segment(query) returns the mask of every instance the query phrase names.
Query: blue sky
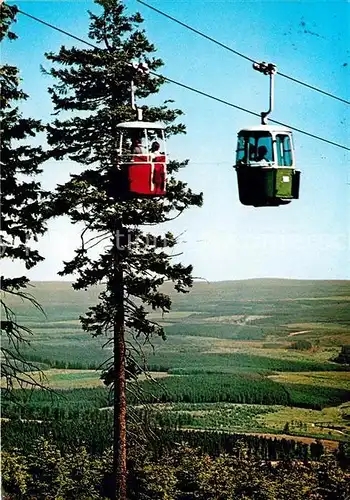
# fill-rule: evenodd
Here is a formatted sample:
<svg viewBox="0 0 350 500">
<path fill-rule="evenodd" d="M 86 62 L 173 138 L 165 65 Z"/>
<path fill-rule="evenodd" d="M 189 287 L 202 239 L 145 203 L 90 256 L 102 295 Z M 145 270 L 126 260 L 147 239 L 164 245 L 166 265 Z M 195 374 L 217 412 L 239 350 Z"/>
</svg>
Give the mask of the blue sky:
<svg viewBox="0 0 350 500">
<path fill-rule="evenodd" d="M 234 161 L 237 131 L 241 128 L 260 123 L 258 118 L 195 94 L 172 84 L 166 84 L 158 95 L 151 99 L 155 105 L 166 99 L 174 99 L 176 106 L 184 111 L 183 121 L 187 128 L 187 135 L 170 139 L 167 147 L 172 158 L 189 158 L 191 162 L 182 177 L 194 191 L 204 191 L 204 206 L 200 209 L 192 209 L 164 228 L 180 235 L 181 261 L 194 264 L 194 274 L 212 281 L 217 280 L 271 277 L 313 279 L 350 279 L 350 183 L 349 152 L 296 133 L 294 137 L 298 167 L 302 172 L 300 198 L 285 206 L 260 208 L 246 207 L 239 203 Z M 345 1 L 247 1 L 147 0 L 151 4 L 255 60 L 273 62 L 281 72 L 349 100 L 350 78 L 350 5 Z M 161 71 L 165 76 L 259 113 L 268 108 L 268 78 L 252 69 L 251 63 L 217 46 L 132 0 L 127 0 L 129 12 L 140 11 L 145 20 L 144 27 L 149 38 L 155 45 L 165 64 Z M 19 14 L 16 26 L 19 41 L 4 44 L 2 60 L 19 66 L 23 80 L 22 85 L 31 98 L 23 105 L 23 113 L 48 121 L 52 110 L 47 88 L 51 80 L 41 74 L 40 65 L 48 66 L 43 55 L 45 51 L 57 51 L 61 45 L 80 45 L 67 37 Z M 277 76 L 276 80 L 275 107 L 272 118 L 336 142 L 349 146 L 349 106 Z M 46 260 L 27 274 L 34 280 L 55 280 L 64 260 L 69 259 L 79 242 L 78 229 L 64 218 L 50 222 L 48 234 L 40 240 L 38 247 Z M 87 1 L 36 2 L 18 1 L 20 9 L 86 39 L 88 23 L 87 9 L 95 10 L 93 2 Z M 70 173 L 80 171 L 80 166 L 65 162 L 47 162 L 42 179 L 44 187 L 52 188 L 68 179 Z M 8 272 L 18 274 L 23 269 L 16 263 L 8 265 Z"/>
</svg>

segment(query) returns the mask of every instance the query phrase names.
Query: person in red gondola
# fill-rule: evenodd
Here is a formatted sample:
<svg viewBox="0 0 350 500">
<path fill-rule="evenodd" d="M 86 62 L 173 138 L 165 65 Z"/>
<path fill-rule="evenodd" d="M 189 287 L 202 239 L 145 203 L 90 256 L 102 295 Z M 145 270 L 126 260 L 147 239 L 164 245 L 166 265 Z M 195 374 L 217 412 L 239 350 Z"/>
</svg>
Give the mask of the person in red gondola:
<svg viewBox="0 0 350 500">
<path fill-rule="evenodd" d="M 153 170 L 152 181 L 154 188 L 155 193 L 163 193 L 165 186 L 165 169 L 164 162 L 160 162 L 156 160 L 161 155 L 160 151 L 160 145 L 158 141 L 154 141 L 151 146 L 151 150 L 150 154 L 152 162 L 155 162 Z"/>
<path fill-rule="evenodd" d="M 152 179 L 153 184 L 155 193 L 163 193 L 165 185 L 165 172 L 164 163 L 155 163 L 154 168 Z"/>
<path fill-rule="evenodd" d="M 154 141 L 151 146 L 151 150 L 150 154 L 152 161 L 156 161 L 156 157 L 160 155 L 160 146 L 159 142 L 155 141 Z"/>
<path fill-rule="evenodd" d="M 142 154 L 143 152 L 141 139 L 138 137 L 133 137 L 132 142 L 132 154 Z"/>
</svg>

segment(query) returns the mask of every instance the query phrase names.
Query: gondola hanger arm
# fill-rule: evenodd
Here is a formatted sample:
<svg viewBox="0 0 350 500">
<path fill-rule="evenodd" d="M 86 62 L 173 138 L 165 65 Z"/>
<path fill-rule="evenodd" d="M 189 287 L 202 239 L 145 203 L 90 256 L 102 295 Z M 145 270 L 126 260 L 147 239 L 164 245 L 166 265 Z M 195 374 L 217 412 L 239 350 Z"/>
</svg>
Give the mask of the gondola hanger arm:
<svg viewBox="0 0 350 500">
<path fill-rule="evenodd" d="M 135 96 L 136 88 L 133 78 L 131 81 L 131 103 L 132 109 L 136 111 L 137 113 L 137 119 L 138 121 L 142 121 L 143 117 L 143 115 L 142 117 L 143 112 L 142 108 L 138 108 L 135 102 Z M 149 74 L 149 68 L 147 64 L 142 62 L 134 62 L 127 64 L 132 67 L 133 67 L 135 74 L 138 72 L 145 74 Z"/>
<path fill-rule="evenodd" d="M 276 65 L 272 63 L 265 63 L 264 61 L 260 63 L 253 62 L 253 69 L 257 70 L 265 75 L 269 75 L 270 79 L 269 96 L 269 109 L 265 112 L 261 112 L 261 123 L 266 126 L 267 122 L 267 116 L 273 111 L 274 103 L 274 77 L 277 71 Z"/>
</svg>

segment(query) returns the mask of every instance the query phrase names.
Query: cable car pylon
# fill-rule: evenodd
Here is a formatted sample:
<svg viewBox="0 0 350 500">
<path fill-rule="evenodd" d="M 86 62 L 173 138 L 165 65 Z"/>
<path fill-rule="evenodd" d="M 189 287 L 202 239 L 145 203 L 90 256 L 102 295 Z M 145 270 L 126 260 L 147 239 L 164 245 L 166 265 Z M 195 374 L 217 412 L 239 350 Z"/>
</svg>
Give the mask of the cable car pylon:
<svg viewBox="0 0 350 500">
<path fill-rule="evenodd" d="M 287 126 L 268 126 L 268 116 L 274 109 L 274 77 L 277 71 L 276 66 L 271 63 L 255 63 L 252 68 L 270 77 L 269 92 L 269 110 L 261 112 L 261 125 L 241 129 L 238 133 L 235 168 L 237 173 L 239 197 L 242 204 L 258 207 L 267 206 L 277 206 L 287 204 L 293 199 L 299 199 L 300 171 L 295 169 L 295 159 L 292 132 Z"/>
</svg>

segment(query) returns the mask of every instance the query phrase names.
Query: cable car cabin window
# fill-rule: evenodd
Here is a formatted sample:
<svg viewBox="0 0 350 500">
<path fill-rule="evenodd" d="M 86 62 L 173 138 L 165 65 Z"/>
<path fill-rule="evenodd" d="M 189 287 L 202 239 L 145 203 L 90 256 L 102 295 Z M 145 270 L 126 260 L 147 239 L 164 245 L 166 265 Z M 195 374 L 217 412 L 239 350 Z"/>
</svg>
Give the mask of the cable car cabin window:
<svg viewBox="0 0 350 500">
<path fill-rule="evenodd" d="M 281 166 L 292 167 L 293 163 L 292 147 L 290 137 L 287 135 L 280 134 L 276 136 L 276 145 L 277 151 L 278 165 Z"/>
<path fill-rule="evenodd" d="M 148 150 L 149 160 L 155 162 L 166 162 L 165 139 L 163 130 L 154 130 L 150 129 L 146 131 L 147 137 Z"/>
<path fill-rule="evenodd" d="M 163 131 L 157 131 L 142 129 L 138 130 L 132 129 L 123 132 L 121 136 L 119 153 L 125 162 L 145 162 L 156 161 L 165 162 L 165 149 Z"/>
<path fill-rule="evenodd" d="M 273 156 L 272 139 L 271 135 L 267 135 L 265 136 L 259 136 L 256 138 L 255 155 L 254 161 L 258 161 L 266 160 L 266 162 L 272 162 L 273 160 Z"/>
<path fill-rule="evenodd" d="M 238 139 L 236 155 L 236 164 L 245 163 L 246 157 L 247 159 L 246 152 L 246 138 L 243 136 L 239 136 Z"/>
<path fill-rule="evenodd" d="M 255 160 L 256 152 L 256 138 L 254 137 L 250 137 L 248 141 L 248 154 L 247 156 L 249 161 L 253 161 Z"/>
<path fill-rule="evenodd" d="M 127 144 L 125 153 L 130 155 L 132 161 L 146 161 L 147 159 L 148 148 L 147 141 L 147 137 L 145 133 L 141 134 L 136 134 L 131 135 Z"/>
<path fill-rule="evenodd" d="M 238 137 L 237 153 L 236 164 L 246 164 L 254 166 L 262 165 L 270 163 L 274 161 L 272 142 L 272 135 L 262 132 L 252 132 L 249 134 L 243 134 Z"/>
</svg>

